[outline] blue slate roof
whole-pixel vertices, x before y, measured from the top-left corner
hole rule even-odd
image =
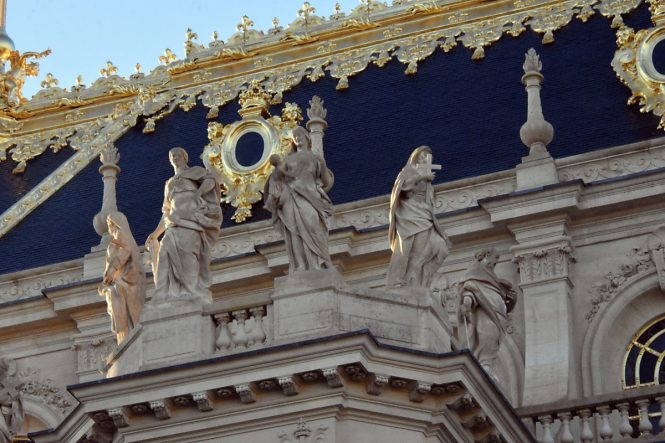
[[[556,41],[550,45],[541,45],[541,36],[528,31],[516,39],[506,36],[485,50],[485,59],[472,61],[471,51],[461,46],[446,54],[440,51],[419,64],[416,76],[404,75],[405,66],[394,59],[382,68],[372,66],[349,79],[350,89],[337,91],[336,80],[326,77],[313,84],[307,79],[284,96],[284,101],[297,102],[304,111],[313,94],[324,98],[329,127],[324,138],[326,159],[337,180],[329,196],[337,204],[390,193],[394,179],[414,147],[425,143],[433,148],[435,161],[445,167],[437,176],[437,183],[513,168],[527,152],[519,138],[519,129],[526,117],[526,94],[520,81],[525,51],[534,46],[541,57],[545,82],[541,95],[545,117],[555,128],[555,137],[548,150],[557,158],[661,136],[657,117],[626,105],[630,92],[615,76],[610,64],[615,51],[615,31],[610,28],[610,20],[596,14],[586,24],[575,20],[555,34]],[[128,217],[137,241],[141,244],[159,221],[164,181],[173,174],[166,153],[172,146],[183,146],[190,152],[190,164],[201,164],[199,157],[207,141],[207,109],[201,105],[188,112],[178,110],[158,123],[155,133],[143,135],[141,123],[117,141],[122,171],[117,184],[118,206]],[[0,274],[80,257],[100,241],[92,226],[92,218],[101,207],[102,185],[96,161],[0,240]],[[68,148],[57,154],[48,153],[31,162],[24,175],[11,175],[12,162],[0,162],[0,211],[7,208],[71,154]],[[639,30],[651,26],[646,5],[626,16],[625,23]],[[238,119],[236,102],[223,107],[217,120],[226,124]],[[255,204],[253,222],[267,217],[267,213]],[[234,208],[226,208],[224,226],[234,225],[230,218]]]

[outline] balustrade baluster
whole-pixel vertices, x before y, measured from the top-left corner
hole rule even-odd
[[[588,409],[584,409],[577,412],[582,421],[582,424],[580,436],[583,443],[593,443],[594,436],[590,424],[590,419],[592,416],[592,411]]]
[[[250,341],[250,345],[255,344],[259,345],[264,343],[266,339],[266,335],[263,327],[263,323],[264,307],[256,307],[249,309],[252,316],[254,323],[252,328],[249,333]]]
[[[574,443],[574,438],[571,432],[570,426],[571,414],[570,412],[565,412],[563,413],[559,413],[558,416],[562,424],[562,427],[560,437],[560,443]]]
[[[232,314],[235,319],[237,323],[237,327],[232,332],[232,340],[234,344],[238,347],[246,347],[249,340],[247,333],[246,328],[245,322],[247,318],[247,314],[246,310],[240,310],[236,311],[233,311]]]
[[[648,413],[648,409],[650,402],[649,399],[639,400],[635,402],[638,407],[640,415],[639,429],[641,433],[649,435],[653,429],[653,425],[649,419]]]
[[[538,419],[542,426],[543,430],[543,434],[540,443],[555,443],[552,433],[551,429],[552,417],[548,415],[549,416],[539,416]]]
[[[612,429],[610,425],[609,416],[611,410],[609,406],[601,406],[596,408],[601,418],[600,436],[603,441],[611,441],[613,434]]]
[[[219,350],[225,350],[230,348],[232,344],[231,335],[228,326],[230,319],[229,313],[222,313],[214,316],[218,324],[217,331],[216,348]]]
[[[623,438],[627,438],[631,436],[633,431],[632,427],[629,421],[629,403],[622,403],[615,405],[619,411],[621,416],[621,423],[619,428],[619,432]]]
[[[661,416],[658,425],[660,429],[660,433],[661,432],[665,431],[665,397],[657,397],[656,400],[659,403],[660,407]]]

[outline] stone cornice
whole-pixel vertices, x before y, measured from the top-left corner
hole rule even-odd
[[[475,434],[474,425],[468,422],[468,413],[475,408],[485,416],[493,417],[492,424],[507,441],[532,441],[531,437],[486,374],[467,352],[433,354],[379,344],[366,330],[207,360],[72,386],[68,388],[82,403],[85,413],[93,417],[101,411],[124,411],[123,432],[147,432],[151,427],[171,426],[204,418],[213,424],[220,413],[241,421],[253,421],[254,416],[266,417],[270,423],[270,405],[289,403],[291,408],[323,411],[321,407],[337,408],[343,392],[347,407],[356,404],[369,415],[373,415],[371,408],[360,406],[383,402],[381,391],[371,392],[364,386],[372,383],[372,374],[385,374],[388,383],[381,389],[391,393],[389,403],[405,407],[414,414],[436,407],[439,399],[449,405],[443,411],[444,418],[458,435]],[[152,412],[139,406],[161,402],[168,410],[168,416],[151,418]],[[285,389],[281,380],[288,378],[298,385],[295,392],[285,391],[278,397],[277,391]],[[193,401],[195,396],[208,398],[205,408],[208,414],[202,417],[198,403]],[[332,384],[325,372],[334,367],[340,380]],[[137,431],[132,431],[132,423],[138,424]],[[61,427],[69,427],[69,418]],[[160,419],[170,420],[162,425]],[[242,412],[245,419],[234,412]],[[300,398],[307,398],[306,405]]]

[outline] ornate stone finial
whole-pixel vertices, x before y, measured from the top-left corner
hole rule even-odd
[[[107,218],[110,212],[117,211],[116,192],[115,186],[120,169],[117,165],[120,157],[118,150],[112,145],[107,145],[100,151],[100,161],[102,164],[99,169],[103,182],[103,196],[102,207],[99,213],[97,213],[93,219],[93,226],[98,234],[102,237],[99,247],[105,248],[109,241]]]
[[[310,120],[315,119],[325,119],[327,115],[327,110],[323,107],[324,101],[320,97],[315,95],[309,102],[310,106],[307,110],[307,115]]]
[[[53,75],[52,73],[47,73],[44,79],[41,81],[40,86],[43,88],[52,88],[57,86],[59,82]]]
[[[111,61],[107,61],[104,68],[100,69],[99,73],[103,76],[108,78],[109,77],[116,74],[118,70],[116,66],[115,67]]]
[[[168,48],[166,48],[163,55],[160,56],[158,60],[163,65],[167,65],[177,60],[177,56]]]
[[[535,50],[532,48],[528,50],[523,67],[525,72],[521,80],[526,87],[528,98],[528,107],[527,120],[520,130],[520,136],[522,141],[530,150],[529,157],[533,159],[549,157],[547,150],[547,145],[552,141],[554,131],[552,125],[544,119],[540,97],[541,82],[545,79],[541,73],[542,65]]]
[[[85,84],[83,80],[83,78],[81,74],[78,74],[75,80],[75,85],[73,89],[75,89],[77,90],[85,88]]]
[[[523,66],[524,72],[522,81],[526,88],[528,100],[527,120],[520,129],[520,137],[522,141],[529,149],[529,154],[522,158],[522,163],[516,167],[517,189],[524,189],[551,184],[558,183],[558,176],[553,159],[547,150],[547,145],[552,141],[554,132],[552,125],[544,119],[540,97],[541,82],[545,79],[541,73],[542,65],[538,55],[532,47],[527,52]]]
[[[249,116],[266,114],[272,98],[270,94],[264,89],[259,80],[254,79],[250,83],[247,88],[239,94],[239,101],[241,108],[238,113],[243,117]]]
[[[219,35],[217,31],[213,31],[211,35],[211,42],[215,42],[218,41],[218,35]]]
[[[525,56],[525,61],[523,65],[523,68],[526,74],[532,71],[536,71],[540,73],[542,69],[542,63],[540,60],[538,55],[534,49],[530,48],[527,52]]]
[[[328,125],[325,119],[327,115],[327,111],[323,106],[324,102],[319,96],[313,96],[309,102],[310,106],[307,110],[307,115],[309,119],[306,125],[307,128],[310,132],[312,152],[324,159],[323,139],[324,132]]]

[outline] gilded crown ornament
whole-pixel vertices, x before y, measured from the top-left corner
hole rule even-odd
[[[241,107],[239,111],[241,116],[250,116],[266,114],[272,98],[270,94],[264,89],[259,81],[255,79],[251,81],[248,87],[239,94],[239,103]]]

